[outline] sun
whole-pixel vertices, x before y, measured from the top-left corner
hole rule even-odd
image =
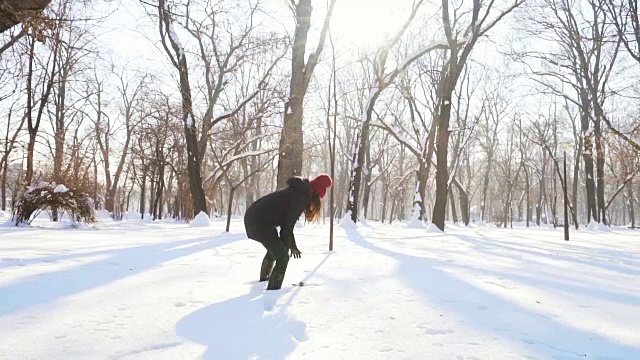
[[[337,0],[331,24],[332,25],[331,32],[338,42],[348,45],[368,47],[373,47],[381,43],[392,34],[399,30],[410,11],[412,0]]]

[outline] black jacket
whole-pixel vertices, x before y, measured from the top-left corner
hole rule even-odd
[[[292,177],[287,180],[287,187],[264,196],[252,203],[246,211],[244,218],[245,226],[249,237],[262,242],[261,234],[254,234],[261,229],[280,227],[280,237],[290,249],[297,249],[293,229],[295,224],[302,213],[310,203],[313,191],[311,186],[309,180],[296,177]]]

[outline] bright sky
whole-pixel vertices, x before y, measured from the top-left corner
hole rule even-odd
[[[332,21],[332,33],[334,37],[339,37],[339,43],[350,46],[359,45],[367,47],[372,47],[380,43],[385,37],[397,31],[409,12],[412,0],[337,0]],[[144,62],[160,58],[165,61],[165,55],[163,51],[159,51],[154,47],[159,45],[156,25],[149,18],[144,12],[143,6],[137,1],[129,1],[120,0],[98,5],[100,15],[110,14],[102,27],[106,30],[104,34],[99,37],[103,47],[111,49],[121,58]],[[325,15],[326,0],[313,0],[314,7],[310,43],[316,35],[312,32],[320,28]],[[288,15],[285,0],[271,0],[270,4]],[[285,18],[280,26],[288,26],[288,32],[293,33],[294,26],[293,19]]]
[[[339,36],[343,42],[371,46],[375,46],[381,42],[388,36],[396,32],[400,27],[410,12],[412,0],[337,0],[332,21],[332,32],[335,36]],[[323,16],[323,14],[316,14],[316,16]]]

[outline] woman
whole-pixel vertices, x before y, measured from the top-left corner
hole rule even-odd
[[[287,182],[288,187],[269,194],[257,200],[249,206],[244,217],[245,227],[248,237],[261,243],[268,250],[261,265],[260,282],[269,280],[267,290],[276,290],[281,288],[289,259],[289,250],[294,258],[301,258],[301,253],[297,246],[293,232],[294,226],[300,215],[304,212],[306,221],[315,221],[320,217],[321,209],[321,199],[325,196],[327,188],[332,186],[332,180],[330,176],[323,174],[311,180],[294,177],[289,178]],[[280,227],[280,233],[277,232],[276,227]]]

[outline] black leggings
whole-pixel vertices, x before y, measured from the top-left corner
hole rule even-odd
[[[273,290],[280,289],[282,285],[289,259],[288,250],[284,242],[280,237],[275,227],[257,226],[249,226],[245,225],[248,237],[261,243],[266,248],[267,252],[263,259],[260,274],[260,281],[270,280],[267,289]],[[273,266],[275,262],[275,267]]]

